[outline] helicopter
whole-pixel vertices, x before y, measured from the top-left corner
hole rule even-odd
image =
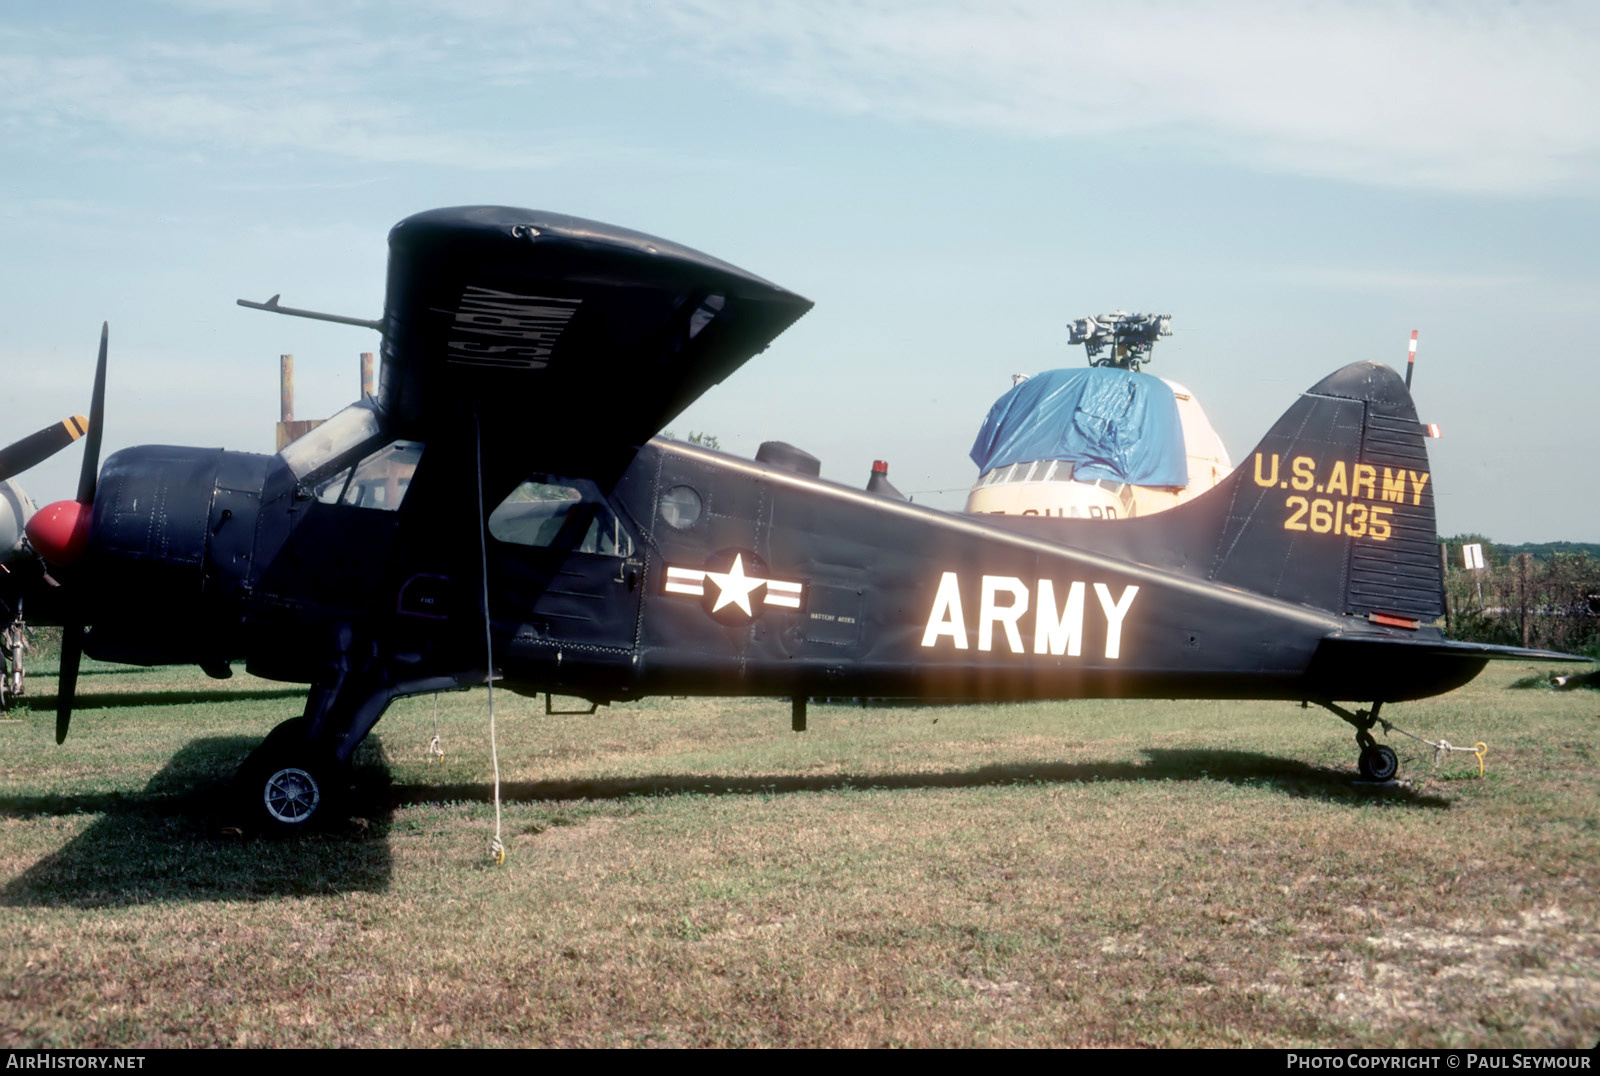
[[[765,442],[753,460],[654,436],[695,399],[764,349],[813,305],[797,294],[695,250],[627,229],[542,211],[477,205],[420,212],[392,228],[383,315],[372,320],[241,300],[242,306],[359,326],[382,334],[380,387],[274,455],[161,445],[124,448],[100,464],[91,438],[76,498],[40,509],[27,532],[58,588],[65,627],[56,738],[67,736],[81,656],[130,664],[194,664],[222,678],[238,663],[255,676],[310,685],[303,714],[275,728],[242,765],[236,784],[254,823],[266,831],[301,833],[336,809],[352,756],[395,698],[487,684],[531,696],[549,692],[605,704],[656,695],[789,698],[792,728],[804,730],[809,698],[839,696],[956,701],[1074,698],[1252,698],[1317,703],[1354,725],[1363,776],[1392,779],[1398,758],[1372,736],[1382,704],[1440,694],[1467,682],[1491,659],[1566,656],[1444,639],[1431,470],[1407,385],[1386,365],[1356,361],[1310,387],[1227,477],[1187,503],[1109,526],[1086,518],[956,514],[905,501],[885,482],[864,490],[821,479],[819,459],[791,443]],[[98,431],[106,407],[104,328],[89,422]]]
[[[1159,338],[1171,336],[1171,315],[1117,312],[1070,321],[1068,343],[1085,345],[1088,368],[1046,370],[1034,375],[1014,374],[1012,388],[992,405],[969,453],[979,472],[963,510],[976,514],[1053,515],[1115,520],[1163,511],[1210,490],[1232,470],[1232,460],[1193,392],[1180,383],[1141,372]]]

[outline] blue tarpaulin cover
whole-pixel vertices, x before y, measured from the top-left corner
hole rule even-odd
[[[1187,455],[1181,422],[1172,388],[1159,378],[1114,367],[1048,370],[1018,384],[991,407],[970,453],[981,474],[994,468],[1024,461],[1061,460],[1073,462],[1075,478],[1120,480],[1138,485],[1180,487],[1188,485]]]

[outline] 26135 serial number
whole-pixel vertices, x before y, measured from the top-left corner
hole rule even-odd
[[[1289,496],[1286,500],[1286,507],[1292,510],[1283,529],[1322,534],[1330,533],[1356,538],[1367,538],[1378,541],[1387,541],[1392,535],[1391,515],[1393,509],[1354,502],[1337,501],[1319,498],[1310,500],[1301,496]]]

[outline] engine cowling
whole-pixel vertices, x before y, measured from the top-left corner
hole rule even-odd
[[[81,563],[62,582],[78,591],[85,620],[91,626],[84,651],[95,659],[137,664],[193,663],[212,666],[239,656],[240,603],[249,592],[256,521],[271,456],[172,446],[140,446],[112,454],[101,470]]]

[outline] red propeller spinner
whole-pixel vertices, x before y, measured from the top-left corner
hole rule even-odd
[[[52,503],[37,511],[27,522],[25,529],[30,545],[52,567],[71,567],[79,561],[87,544],[92,505],[74,500],[65,500]]]

